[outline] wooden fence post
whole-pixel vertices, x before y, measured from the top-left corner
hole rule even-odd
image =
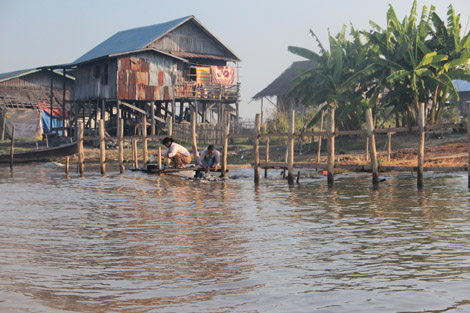
[[[254,157],[254,181],[255,183],[259,183],[260,179],[260,170],[259,165],[260,161],[259,154],[259,141],[261,125],[261,115],[256,113],[255,122],[254,135],[253,139]]]
[[[388,132],[387,135],[388,135],[387,152],[387,161],[390,162],[391,160],[391,142],[392,136],[391,132]]]
[[[373,120],[372,111],[369,107],[366,111],[367,133],[369,141],[369,147],[371,163],[372,173],[372,179],[373,185],[377,185],[379,183],[378,176],[378,166],[375,141],[374,129],[375,129]]]
[[[295,111],[293,105],[291,105],[289,113],[289,123],[288,144],[288,184],[294,184],[295,175],[294,172],[294,142],[295,120]]]
[[[271,138],[267,137],[266,146],[266,156],[265,160],[266,164],[270,161],[269,160],[270,139]],[[266,165],[265,170],[265,178],[269,177],[268,176],[268,169]]]
[[[424,103],[420,103],[419,108],[419,116],[420,138],[418,152],[418,158],[417,179],[417,186],[419,187],[423,187],[424,185],[423,177],[424,161],[424,155],[425,133],[425,118]]]
[[[104,124],[104,120],[100,118],[99,123],[99,128],[100,148],[100,162],[101,174],[104,175],[106,171],[106,163],[105,165],[106,159],[106,148],[105,137]]]
[[[10,166],[11,170],[13,168],[14,158],[14,147],[15,129],[15,125],[13,125],[12,128],[11,140],[10,151]]]
[[[125,172],[124,161],[124,146],[123,142],[124,126],[123,120],[122,118],[118,118],[118,134],[119,158],[119,163],[120,173],[124,173]]]
[[[228,146],[229,141],[230,123],[230,119],[227,118],[226,121],[225,129],[224,134],[223,156],[222,169],[222,177],[226,177],[227,167]]]
[[[199,156],[198,152],[197,139],[197,114],[196,109],[193,105],[191,108],[191,129],[192,147],[193,151],[194,161],[198,161],[197,160]]]
[[[142,143],[143,143],[142,147],[143,153],[143,166],[145,167],[147,166],[148,158],[148,154],[147,135],[147,123],[145,114],[143,114],[142,127]]]
[[[369,161],[369,137],[366,137],[366,150],[365,157],[366,161]]]
[[[334,121],[335,115],[335,110],[330,108],[328,111],[328,125],[327,123],[328,145],[328,155],[327,172],[328,170],[327,177],[327,181],[328,185],[330,185],[334,184],[334,164],[335,146],[334,148],[335,142],[335,119]]]
[[[467,106],[467,140],[468,140],[467,144],[468,152],[468,161],[467,165],[468,177],[468,188],[470,188],[470,101],[468,101],[466,102]]]
[[[77,136],[78,146],[78,160],[79,170],[80,176],[84,177],[84,150],[83,143],[84,131],[84,127],[83,122],[79,122],[78,125],[78,133],[77,131],[78,137]]]
[[[320,163],[321,152],[322,136],[319,136],[318,141],[318,147],[317,158],[317,162]],[[323,130],[324,112],[324,110],[323,109],[321,113],[320,131],[321,133]]]

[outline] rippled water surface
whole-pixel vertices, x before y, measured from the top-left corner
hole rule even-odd
[[[335,187],[327,188],[325,178],[308,175],[290,188],[275,170],[257,186],[253,182],[252,169],[231,170],[232,179],[225,182],[193,182],[174,177],[159,177],[139,172],[110,173],[103,177],[91,169],[85,179],[73,174],[67,180],[60,165],[47,163],[14,167],[13,174],[8,167],[0,167],[0,312],[443,312],[470,312],[470,200],[466,173],[425,174],[425,188],[417,191],[415,178],[409,173],[390,176],[377,188],[372,188],[370,174],[345,174],[336,176]]]

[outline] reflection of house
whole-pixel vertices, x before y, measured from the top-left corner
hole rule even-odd
[[[297,110],[302,109],[301,100],[299,99],[292,98],[288,96],[289,91],[293,88],[292,81],[294,79],[298,76],[300,72],[314,68],[315,68],[315,63],[311,61],[298,61],[295,62],[270,84],[262,90],[256,94],[253,98],[255,100],[259,100],[263,101],[263,98],[266,98],[275,105],[278,111],[283,112],[287,112],[292,103]],[[268,98],[275,97],[277,98],[275,103]]]
[[[29,69],[2,74],[0,74],[0,112],[24,110],[27,115],[30,110],[43,110],[47,115],[50,111],[52,105],[53,111],[70,110],[70,99],[73,98],[74,90],[74,78],[66,74],[65,77],[63,71],[51,71],[44,69]]]
[[[184,120],[184,114],[188,108],[195,108],[198,113],[198,120],[204,122],[208,119],[208,112],[215,113],[219,121],[224,112],[238,110],[239,98],[239,84],[235,82],[235,67],[228,64],[230,62],[234,64],[241,61],[234,53],[208,30],[193,16],[189,16],[164,23],[122,31],[117,33],[86,53],[71,64],[58,65],[50,68],[74,68],[76,78],[75,93],[75,109],[71,113],[74,122],[82,119],[87,127],[91,127],[97,119],[102,118],[108,121],[107,129],[116,124],[117,116],[126,119],[126,125],[134,125],[145,115],[149,123],[154,121],[164,123],[169,115],[177,122]]]
[[[460,115],[466,118],[468,114],[467,109],[467,104],[466,106],[467,101],[470,101],[470,82],[461,80],[454,80],[453,83],[456,88],[459,95],[460,100],[458,101],[459,105]]]

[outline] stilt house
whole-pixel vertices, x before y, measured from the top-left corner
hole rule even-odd
[[[71,110],[70,101],[74,96],[74,87],[75,83],[74,78],[63,71],[56,70],[36,69],[27,69],[8,73],[0,74],[0,116],[1,122],[2,138],[10,135],[9,130],[12,123],[17,124],[17,137],[35,137],[40,133],[51,133],[51,125],[55,125],[56,131],[61,132],[65,126],[63,121],[68,118],[67,111]],[[39,122],[42,118],[43,122]]]
[[[236,80],[236,65],[241,59],[216,37],[193,16],[188,16],[164,23],[122,31],[117,33],[86,53],[71,64],[58,66],[74,69],[76,80],[71,123],[73,127],[78,120],[83,120],[87,129],[94,129],[97,119],[105,119],[107,132],[112,133],[116,126],[117,118],[122,117],[125,122],[125,133],[134,134],[140,121],[146,119],[153,135],[165,129],[165,123],[171,118],[175,124],[189,121],[191,109],[197,112],[197,122],[202,124],[211,123],[220,124],[227,115],[238,116],[240,84]]]

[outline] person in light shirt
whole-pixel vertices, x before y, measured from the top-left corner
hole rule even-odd
[[[215,149],[214,145],[209,145],[208,148],[204,149],[200,154],[198,159],[198,163],[206,172],[210,172],[211,167],[212,168],[216,171],[217,171],[219,166],[220,166],[220,159],[221,153]]]
[[[162,157],[166,157],[172,160],[173,164],[173,167],[178,168],[184,168],[187,163],[188,165],[191,161],[191,155],[187,149],[181,145],[175,143],[173,139],[169,137],[167,137],[162,140],[162,144],[167,148],[166,152],[162,153]]]

